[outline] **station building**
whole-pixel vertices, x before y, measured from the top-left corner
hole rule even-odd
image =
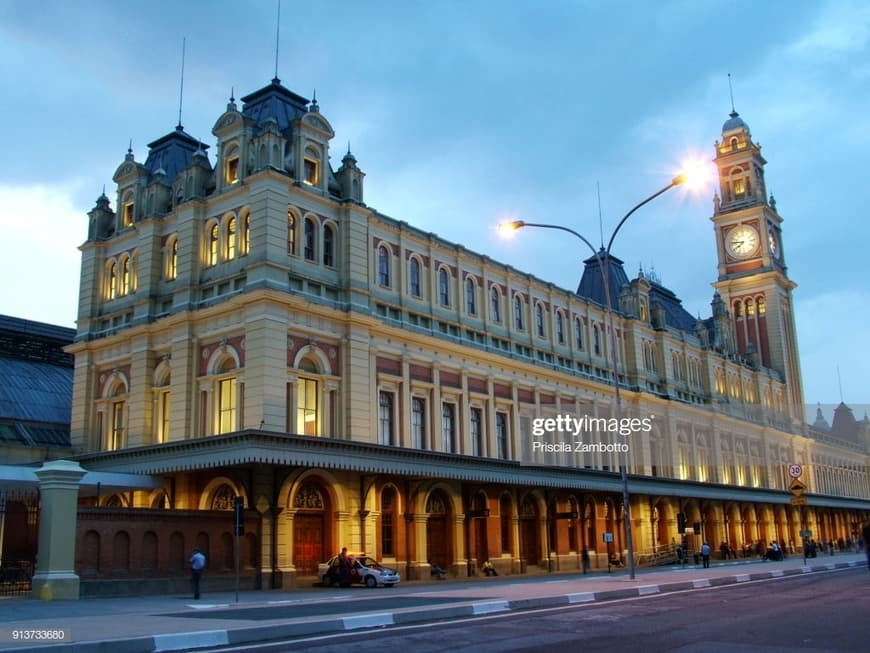
[[[70,443],[83,469],[146,475],[159,481],[157,489],[100,493],[80,501],[75,565],[84,589],[136,579],[183,579],[192,546],[208,554],[211,579],[231,572],[238,546],[246,586],[269,588],[310,581],[319,565],[345,546],[395,566],[405,578],[428,579],[434,563],[458,577],[476,573],[486,559],[505,574],[581,569],[584,548],[595,568],[627,555],[620,469],[626,446],[631,523],[637,564],[667,561],[682,540],[738,549],[774,540],[799,550],[804,531],[821,540],[844,538],[870,515],[870,426],[853,418],[847,433],[806,425],[784,222],[765,186],[765,160],[747,125],[735,111],[727,117],[713,151],[719,177],[708,250],[719,264],[708,318],[690,316],[675,293],[649,275],[629,276],[615,255],[586,259],[577,289],[564,289],[450,241],[366,205],[364,173],[348,148],[337,170],[329,164],[334,131],[318,105],[274,81],[237,101],[232,98],[214,124],[214,153],[179,126],[150,144],[144,164],[129,150],[114,175],[115,201],[101,194],[91,212],[82,258],[77,330],[69,351],[75,358]],[[615,411],[602,266],[608,266],[622,408]],[[805,505],[792,505],[791,465],[800,465]],[[243,536],[233,534],[232,509],[236,496],[245,501]],[[557,431],[569,415],[586,426],[577,432]]]

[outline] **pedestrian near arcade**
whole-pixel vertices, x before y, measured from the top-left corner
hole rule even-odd
[[[343,547],[339,556],[339,587],[350,587],[351,583],[351,563],[348,556],[346,547]]]
[[[870,521],[864,524],[862,533],[866,555],[867,555],[868,564],[868,568],[870,568]]]
[[[703,564],[703,568],[709,568],[710,566],[711,547],[708,542],[705,541],[701,548],[701,552]]]
[[[196,600],[200,599],[200,595],[201,579],[202,573],[206,566],[206,558],[199,548],[194,548],[190,561],[192,571],[191,582],[193,594],[193,598]]]

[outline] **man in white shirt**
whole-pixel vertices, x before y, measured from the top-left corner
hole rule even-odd
[[[202,572],[206,565],[206,557],[198,548],[194,548],[190,561],[192,572],[191,582],[193,590],[193,598],[197,601],[200,597],[200,584]]]

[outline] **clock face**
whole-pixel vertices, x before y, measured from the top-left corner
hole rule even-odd
[[[725,245],[728,253],[737,258],[745,258],[753,254],[757,249],[759,242],[758,232],[752,227],[748,225],[739,225],[728,232],[725,238]]]
[[[774,258],[779,259],[781,255],[779,244],[776,234],[772,230],[768,234],[768,240],[769,250],[771,254]]]

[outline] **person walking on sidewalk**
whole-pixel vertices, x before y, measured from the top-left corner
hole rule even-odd
[[[703,563],[703,568],[709,568],[710,564],[711,548],[708,542],[705,541],[701,548],[701,552]]]
[[[870,522],[866,522],[863,527],[862,535],[863,537],[865,550],[868,562],[868,568],[870,568]]]
[[[199,548],[194,548],[190,561],[192,572],[191,582],[193,593],[193,598],[196,600],[200,599],[200,594],[201,576],[206,564],[206,558]]]

